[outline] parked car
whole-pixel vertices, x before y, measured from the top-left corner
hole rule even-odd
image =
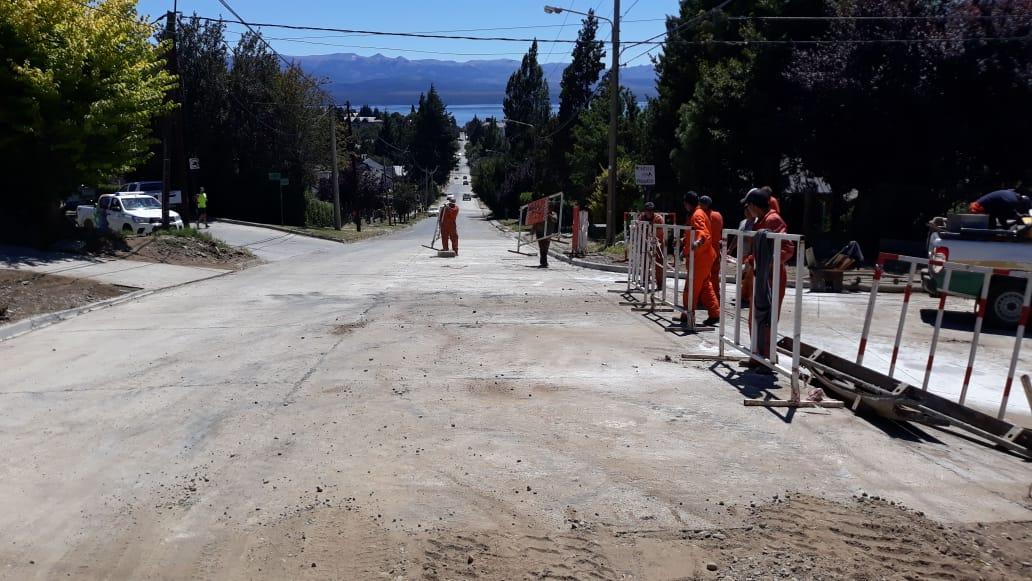
[[[437,206],[430,206],[427,211],[429,216],[438,216],[440,211],[439,207]]]
[[[120,192],[134,192],[141,193],[152,196],[160,202],[162,198],[163,190],[163,181],[142,181],[132,182],[125,184],[119,188]],[[183,204],[182,194],[181,190],[172,190],[170,193],[170,204],[173,206],[179,206]]]
[[[471,199],[471,194],[467,193],[466,193],[464,194],[463,195],[463,201],[470,201]]]
[[[149,234],[162,225],[162,204],[152,196],[131,192],[117,192],[119,193],[102,195],[99,199],[97,205],[82,205],[77,208],[76,224],[87,229],[99,228],[139,235]],[[184,224],[179,214],[174,211],[169,211],[169,228],[183,229]]]

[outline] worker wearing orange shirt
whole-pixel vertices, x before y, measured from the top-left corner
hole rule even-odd
[[[660,250],[665,242],[665,235],[663,230],[658,228],[653,228],[654,240],[649,242],[649,246],[653,254],[653,259],[655,263],[655,272],[656,290],[663,290],[665,282],[665,271],[662,263],[663,259],[663,255]],[[649,222],[655,225],[664,225],[665,221],[662,215],[655,212],[655,206],[653,202],[647,202],[642,212],[639,216],[639,220]]]
[[[765,230],[771,233],[787,233],[787,225],[778,212],[771,207],[771,195],[763,189],[752,189],[742,201],[749,214],[757,218],[751,229],[755,231]],[[755,310],[757,314],[757,353],[767,359],[770,355],[769,333],[773,322],[770,307],[760,303],[767,301],[766,297],[758,296],[761,286],[769,288],[772,283],[773,275],[765,281],[755,280],[753,284],[754,293],[754,309],[750,309],[750,327]],[[786,291],[787,283],[787,273],[786,264],[795,254],[795,242],[782,241],[780,257],[771,257],[779,262],[780,271],[778,292],[779,315]],[[760,248],[754,243],[750,254],[745,260],[746,264],[753,266],[753,276],[758,277],[755,267],[757,252],[772,251],[773,247],[772,243],[765,248]],[[756,361],[748,361],[750,367],[761,367]],[[767,316],[761,316],[759,311],[765,311]]]
[[[689,253],[694,254],[693,284],[689,297],[689,288],[685,288],[683,302],[685,308],[693,309],[701,303],[707,311],[708,317],[702,324],[707,327],[716,324],[720,318],[719,303],[713,289],[711,274],[716,255],[714,251],[712,231],[709,218],[699,204],[699,196],[694,192],[688,192],[684,198],[684,204],[690,215],[689,223],[693,232],[692,240],[684,240],[684,253],[688,262]],[[687,323],[687,314],[681,316],[682,323]]]
[[[710,223],[710,229],[712,236],[712,243],[715,253],[715,257],[710,278],[716,298],[719,303],[721,291],[723,286],[720,276],[721,263],[721,258],[722,232],[724,228],[724,220],[720,212],[712,208],[713,201],[711,197],[707,195],[699,196],[699,203],[702,209],[708,216]]]
[[[453,196],[449,196],[448,203],[440,212],[440,227],[442,242],[443,251],[449,251],[449,241],[456,256],[458,255],[458,246],[457,217],[459,210]]]

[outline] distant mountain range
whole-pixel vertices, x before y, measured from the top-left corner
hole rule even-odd
[[[451,105],[488,104],[501,104],[508,78],[520,65],[520,61],[508,59],[478,60],[463,62],[430,59],[412,60],[403,57],[391,58],[378,54],[368,57],[347,53],[294,57],[308,73],[328,81],[326,88],[339,104],[348,100],[354,105],[401,105],[418,102],[419,93],[425,93],[433,82],[445,103]],[[621,69],[621,85],[628,87],[642,100],[655,94],[654,71],[650,64]],[[561,77],[565,64],[544,64],[543,68],[549,83],[550,95],[553,101],[558,101]]]

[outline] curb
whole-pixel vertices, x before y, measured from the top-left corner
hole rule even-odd
[[[120,296],[58,312],[42,314],[0,327],[0,343],[39,329],[97,310],[101,310],[143,298],[154,294],[221,277],[236,273],[236,269],[208,277],[156,289],[134,291]]]
[[[362,242],[379,237],[396,233],[397,232],[379,232],[372,236],[358,240],[351,241],[299,231],[290,227],[250,222],[241,220],[225,218],[219,218],[218,221],[232,224],[249,226],[273,230],[300,236],[334,242],[342,244],[352,244]]]

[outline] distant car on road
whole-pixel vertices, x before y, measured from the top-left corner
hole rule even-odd
[[[466,193],[464,194],[463,195],[463,201],[470,201],[471,199],[471,194],[467,193]]]
[[[161,226],[162,207],[160,202],[152,196],[129,192],[101,195],[96,206],[83,204],[77,208],[77,223],[80,227],[91,229],[105,226],[109,230],[140,235],[149,234]],[[182,229],[184,224],[179,214],[174,211],[169,211],[170,228]]]
[[[160,202],[162,198],[163,185],[162,181],[138,181],[125,184],[119,188],[119,192],[136,192],[152,196]],[[181,190],[170,190],[170,205],[175,206],[182,205],[183,203]]]
[[[438,216],[440,210],[438,206],[430,206],[428,209],[428,215],[431,216]]]

